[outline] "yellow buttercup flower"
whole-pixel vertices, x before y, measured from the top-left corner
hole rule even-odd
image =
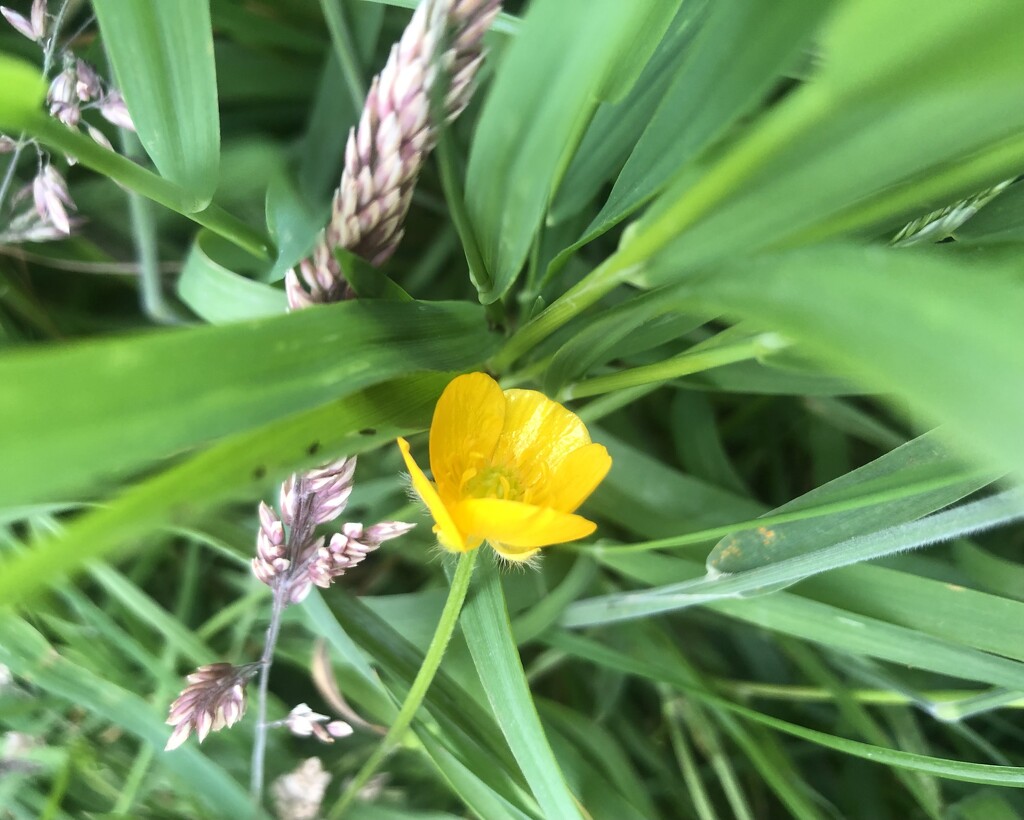
[[[511,561],[526,561],[542,547],[576,540],[594,533],[596,524],[572,512],[591,494],[610,469],[611,459],[604,446],[592,443],[585,425],[575,414],[536,391],[519,389],[504,390],[484,372],[459,376],[447,385],[436,406],[429,434],[430,463],[434,481],[429,480],[411,456],[407,440],[397,439],[415,490],[427,506],[436,523],[434,529],[442,546],[453,552],[469,551],[486,541],[500,554]]]

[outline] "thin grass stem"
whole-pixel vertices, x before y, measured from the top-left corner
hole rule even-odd
[[[383,762],[398,744],[414,719],[437,672],[444,654],[453,634],[466,597],[479,549],[475,549],[464,553],[460,556],[445,605],[425,657],[399,712],[387,733],[370,757],[349,784],[341,796],[326,816],[331,820],[341,817]]]
[[[342,8],[341,0],[321,0],[320,5],[343,76],[353,101],[354,110],[359,111],[363,108],[366,96],[366,83],[352,36]]]

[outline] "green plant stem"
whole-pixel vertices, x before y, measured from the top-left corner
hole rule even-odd
[[[179,314],[168,301],[164,293],[157,246],[157,232],[151,205],[142,195],[126,189],[132,235],[136,250],[139,268],[140,297],[143,310],[154,321],[165,324],[180,324],[186,318]],[[135,134],[120,128],[120,147],[125,156],[137,156],[141,146]]]
[[[669,738],[689,795],[699,820],[717,820],[718,816],[705,789],[692,752],[680,725],[681,721],[677,702],[667,695],[668,687],[662,687],[662,714],[669,733]]]
[[[685,353],[658,363],[632,368],[615,373],[586,380],[566,387],[559,398],[565,400],[588,397],[670,380],[679,377],[764,356],[785,346],[775,334],[764,334],[753,339],[738,344]]]
[[[179,186],[147,170],[131,160],[98,145],[90,139],[39,112],[28,118],[24,125],[24,131],[48,147],[75,157],[83,165],[109,178],[120,185],[183,215],[202,225],[261,259],[270,259],[272,255],[272,244],[268,238],[218,206],[197,200]]]
[[[386,758],[397,745],[411,724],[431,684],[455,629],[469,586],[479,549],[475,549],[461,554],[454,574],[447,599],[436,629],[421,666],[395,720],[374,752],[349,784],[327,816],[331,820],[339,819]]]
[[[471,278],[479,293],[486,292],[492,289],[493,281],[487,269],[475,237],[462,193],[462,187],[456,165],[456,159],[450,131],[446,128],[441,131],[436,150],[436,157],[444,195],[469,266]]]
[[[620,252],[609,258],[579,283],[567,291],[535,318],[525,325],[510,338],[504,347],[491,361],[491,368],[499,373],[508,370],[512,363],[529,351],[552,333],[612,291],[631,274],[639,270],[639,266],[628,263],[627,258]]]
[[[352,98],[355,112],[361,112],[365,102],[366,83],[349,27],[342,8],[342,0],[321,0],[320,5],[342,73]]]
[[[577,411],[577,415],[588,425],[592,424],[660,388],[661,384],[653,383],[633,388],[625,389],[611,393],[605,394],[588,403]]]
[[[715,684],[732,697],[743,699],[781,700],[795,702],[831,702],[835,700],[834,693],[825,688],[815,686],[771,684],[743,681],[719,681]],[[919,701],[910,695],[900,691],[877,689],[856,689],[849,692],[851,698],[859,703],[882,706],[893,706],[916,705]],[[937,706],[954,706],[957,702],[972,700],[982,697],[989,697],[991,693],[975,690],[939,690],[922,692],[921,696]],[[1000,699],[1000,708],[1024,709],[1024,693],[1017,693],[1011,698],[1003,696],[1008,694],[1001,691],[996,693]]]

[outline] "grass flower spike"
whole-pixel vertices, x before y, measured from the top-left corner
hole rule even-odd
[[[494,380],[481,372],[456,377],[446,388],[436,406],[430,431],[430,463],[435,481],[431,482],[412,458],[407,441],[398,440],[414,489],[430,510],[441,546],[462,553],[487,541],[501,556],[513,561],[527,561],[543,547],[584,538],[595,530],[595,524],[573,512],[593,491],[609,471],[612,461],[604,446],[592,443],[585,425],[575,414],[536,391],[519,389],[502,390]]]

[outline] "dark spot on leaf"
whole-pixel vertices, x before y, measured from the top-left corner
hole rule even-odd
[[[373,428],[366,428],[359,431],[359,434],[363,436],[370,436],[375,435],[377,431]]]
[[[307,451],[308,455],[312,456],[319,452],[321,445],[319,441],[314,441],[308,446]]]
[[[253,480],[259,480],[263,479],[266,475],[267,471],[265,466],[261,465],[255,468],[252,473]]]

